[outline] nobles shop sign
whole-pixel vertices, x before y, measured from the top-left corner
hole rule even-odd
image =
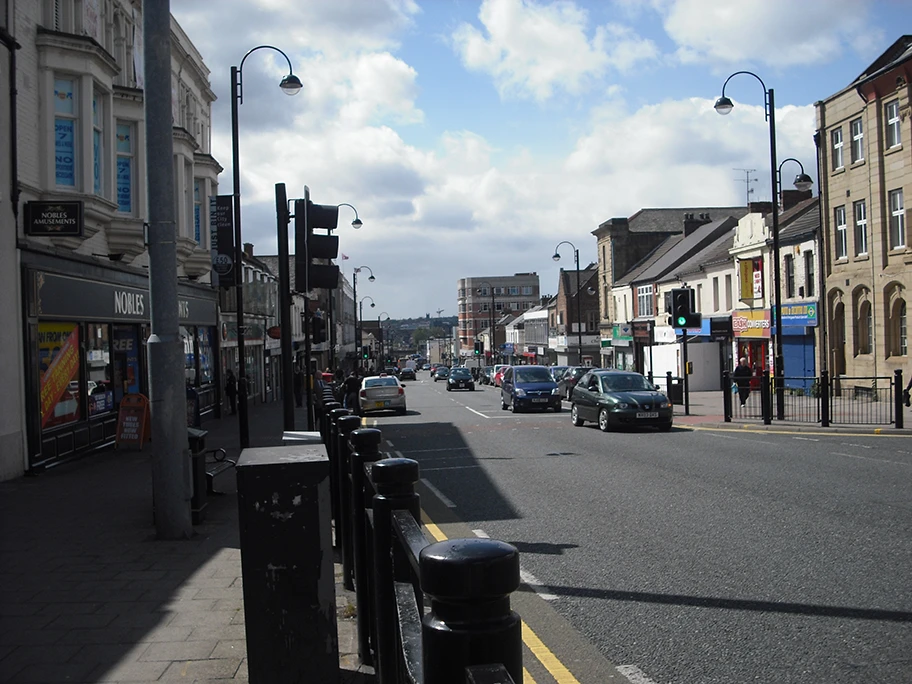
[[[79,201],[60,202],[44,201],[32,201],[25,204],[25,231],[27,235],[36,236],[57,236],[78,237],[83,235],[84,219],[83,202]]]

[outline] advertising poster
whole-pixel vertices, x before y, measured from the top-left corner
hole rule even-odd
[[[78,382],[79,370],[79,326],[74,323],[40,323],[38,333],[39,360],[41,373],[40,394],[41,423],[43,428],[79,420]]]

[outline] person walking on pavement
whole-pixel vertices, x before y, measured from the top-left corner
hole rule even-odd
[[[305,379],[304,374],[299,364],[295,364],[293,374],[293,390],[296,406],[301,407],[303,406],[304,384]]]
[[[733,374],[735,382],[737,386],[740,404],[743,408],[751,392],[751,387],[752,371],[748,363],[748,359],[743,356]]]
[[[357,371],[353,371],[345,381],[343,385],[344,403],[344,407],[356,414],[358,413],[358,394],[361,384]]]
[[[230,368],[227,372],[227,376],[225,388],[225,392],[229,400],[230,411],[233,416],[237,413],[237,399],[238,389],[237,380],[232,370]]]
[[[910,396],[910,391],[912,391],[912,371],[910,371],[910,378],[908,383],[902,394],[903,402],[907,408],[908,407],[912,406],[912,396]]]

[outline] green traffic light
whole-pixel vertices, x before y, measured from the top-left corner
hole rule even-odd
[[[677,319],[678,326],[683,328],[686,324],[686,318],[680,315]]]

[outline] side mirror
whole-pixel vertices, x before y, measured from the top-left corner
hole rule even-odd
[[[660,386],[656,384],[655,386],[654,384],[654,388],[656,391],[660,391]]]

